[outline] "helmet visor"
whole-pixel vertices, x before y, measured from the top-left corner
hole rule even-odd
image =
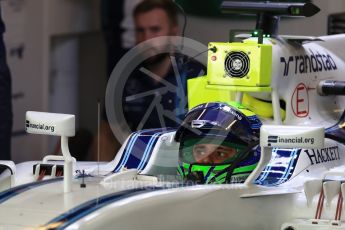
[[[237,111],[229,106],[218,106],[217,109],[198,109],[190,111],[186,117],[185,122],[189,124],[193,121],[211,121],[212,125],[216,128],[218,127],[222,129],[237,131],[235,130],[240,129],[242,130],[246,128],[243,127],[250,127],[249,121]],[[200,128],[210,128],[209,125],[211,124],[207,124],[206,127],[197,127]]]
[[[239,154],[246,148],[246,146],[233,143],[228,140],[220,140],[212,138],[208,138],[204,137],[205,138],[193,138],[185,140],[180,147],[180,159],[184,162],[192,164],[213,165],[217,165],[228,164],[234,161]]]
[[[183,123],[177,131],[175,136],[175,140],[179,142],[183,139],[187,130],[194,130],[198,129],[202,134],[207,130],[211,130],[215,131],[230,133],[247,142],[253,140],[255,135],[255,131],[252,128],[250,121],[247,117],[235,109],[230,106],[226,105],[219,105],[219,103],[214,103],[214,105],[210,105],[206,108],[202,107],[197,107],[192,110],[187,114]]]

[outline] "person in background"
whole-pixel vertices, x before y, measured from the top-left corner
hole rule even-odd
[[[5,31],[5,26],[1,16],[1,6],[0,9],[0,160],[11,160],[11,143],[12,121],[13,121],[12,114],[11,88],[11,77],[9,69],[7,64],[6,57],[6,51],[3,38],[3,34]]]
[[[152,56],[139,65],[128,78],[124,87],[123,102],[124,115],[128,124],[132,131],[151,128],[177,127],[186,111],[186,80],[190,77],[195,77],[205,70],[203,65],[190,60],[185,56],[181,54],[168,52],[164,53],[159,52],[153,43],[152,50],[154,51]],[[178,24],[178,9],[172,0],[143,0],[141,1],[136,1],[137,4],[133,11],[133,17],[135,37],[135,44],[139,44],[153,38],[164,36],[178,36],[180,32]],[[104,125],[101,134],[101,146],[103,144],[102,159],[111,160],[116,153],[113,146],[116,141],[109,126]],[[164,87],[164,82],[168,82],[174,85],[178,88],[178,85],[173,68],[172,61],[172,55],[176,63],[181,79],[183,89],[177,89],[178,92],[169,92],[161,93],[159,88]],[[129,101],[125,98],[138,94],[152,90],[157,92],[153,95]],[[147,111],[154,97],[157,96],[162,99],[158,102],[161,110],[155,109],[151,111]],[[142,66],[159,77],[159,79],[154,80],[139,70]],[[119,45],[119,37],[113,40]],[[118,52],[122,53],[125,49],[119,48]],[[124,42],[132,36],[128,36],[127,39],[121,40]],[[120,29],[117,24],[114,28]],[[121,38],[127,38],[124,34]],[[118,54],[116,60],[119,60]],[[167,114],[161,114],[162,111]],[[127,19],[127,23],[131,20]],[[156,56],[155,51],[158,52]]]
[[[150,44],[150,55],[143,63],[136,68],[127,80],[124,90],[123,100],[124,115],[132,131],[143,129],[174,127],[178,126],[187,111],[187,79],[198,76],[205,71],[205,67],[201,64],[178,52],[180,47],[174,47],[168,39],[162,38],[163,40],[155,41],[155,44]],[[133,15],[135,26],[136,43],[138,44],[154,38],[165,36],[178,36],[180,33],[178,22],[178,8],[172,0],[143,0],[134,10]],[[130,97],[132,98],[146,92],[151,92],[151,95],[131,100],[126,100]],[[166,91],[162,90],[168,84],[173,85],[175,89]],[[174,64],[177,68],[178,74],[174,72]],[[153,80],[152,74],[159,77]],[[159,50],[164,46],[166,50]],[[148,71],[144,74],[143,69]],[[147,72],[152,73],[150,77]]]

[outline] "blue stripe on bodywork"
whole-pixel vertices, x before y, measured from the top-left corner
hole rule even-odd
[[[128,198],[138,195],[155,191],[166,189],[170,187],[143,187],[145,188],[140,188],[122,191],[102,196],[86,202],[64,213],[48,222],[43,228],[50,229],[50,230],[57,229],[63,229],[67,227],[88,215],[106,206],[122,200]]]
[[[118,164],[113,171],[114,172],[120,171],[119,170],[123,167],[121,166],[125,163],[125,159],[130,152],[131,146],[132,148],[133,142],[134,142],[138,135],[138,133],[134,133],[136,134],[132,134],[132,136],[131,136],[129,141],[126,147],[125,146],[125,150],[121,157],[120,161],[118,162],[122,162]]]
[[[264,181],[267,177],[272,167],[272,164],[269,163],[264,169],[261,174],[261,175],[257,181]],[[272,154],[270,162],[274,162],[275,158],[278,156],[276,152],[277,150],[277,148],[273,148],[272,150]]]
[[[133,148],[135,145],[135,144],[140,137],[140,135],[146,134],[150,135],[150,132],[152,132],[155,130],[142,130],[140,131],[134,132],[130,138],[128,143],[120,160],[121,163],[118,164],[113,171],[113,172],[117,172],[121,170],[121,168],[125,167],[130,168],[134,168],[132,167],[128,167],[127,162],[128,164],[129,159],[132,154],[133,150]]]
[[[139,166],[138,165],[139,170],[141,170],[145,168],[148,162],[148,159],[150,159],[150,157],[159,138],[163,133],[159,133],[155,135],[152,138],[152,143],[147,147],[146,152],[144,155],[144,156]]]
[[[157,143],[154,141],[159,134],[154,134],[150,139],[145,148],[145,150],[141,158],[140,162],[137,167],[139,171],[140,170],[143,169],[141,168],[149,152],[153,149],[152,146],[153,143]]]
[[[148,188],[142,188],[138,189],[128,190],[107,195],[91,200],[80,205],[57,217],[50,221],[46,224],[47,228],[51,230],[56,229],[63,229],[74,223],[89,214],[98,210],[99,209],[117,201],[137,195],[157,190],[157,189],[148,190]],[[49,227],[51,226],[57,226],[55,227]]]
[[[60,177],[56,178],[34,182],[25,184],[11,188],[0,193],[0,204],[3,203],[8,200],[29,190],[33,189],[37,187],[52,183],[59,181],[62,181],[63,177]]]
[[[286,182],[290,179],[294,171],[300,155],[302,149],[275,149],[272,152],[272,157],[270,163],[266,167],[261,174],[261,176],[257,179],[255,183],[257,184],[269,186],[276,186]]]
[[[293,163],[295,162],[297,151],[298,153],[298,149],[294,149],[292,152],[292,154],[290,162],[284,173],[285,174],[281,177],[279,181],[273,184],[274,185],[278,185],[282,183],[283,183],[289,179],[289,175],[291,176],[290,172],[294,170],[294,168]]]
[[[124,167],[126,167],[128,169],[134,169],[134,168],[138,169],[138,166],[143,158],[147,145],[150,141],[151,140],[151,136],[147,136],[145,135],[141,136],[139,135],[132,148],[126,162],[125,161]]]
[[[132,134],[124,151],[119,162],[120,162],[115,168],[112,172],[118,172],[124,167],[131,169],[136,168],[141,171],[147,164],[147,162],[153,151],[155,144],[157,143],[158,137],[165,133],[172,131],[174,129],[168,128],[162,129],[156,129],[142,130]]]
[[[119,168],[120,169],[124,166],[125,166],[128,161],[129,157],[130,157],[132,152],[133,152],[132,150],[135,145],[136,142],[140,136],[140,132],[139,132],[135,134],[135,138],[134,136],[133,139],[131,141],[130,145],[129,145],[127,150],[126,153],[125,157]]]

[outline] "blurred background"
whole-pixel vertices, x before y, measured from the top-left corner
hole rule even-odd
[[[25,112],[29,110],[76,114],[77,130],[82,130],[83,142],[78,142],[79,145],[86,148],[91,143],[92,135],[97,132],[97,99],[103,100],[107,82],[112,66],[122,54],[120,48],[113,61],[109,61],[109,54],[105,37],[113,30],[123,33],[120,38],[114,38],[114,46],[118,45],[123,50],[128,49],[134,45],[133,28],[131,17],[131,11],[136,3],[141,0],[112,0],[106,1],[96,0],[1,0],[2,16],[6,26],[6,31],[4,35],[7,52],[8,63],[12,76],[13,125],[11,154],[14,161],[18,162],[41,159],[44,155],[56,153],[58,138],[25,134],[24,128]],[[220,1],[177,0],[187,13],[187,20],[186,36],[206,44],[211,41],[228,41],[229,29],[253,29],[255,25],[255,17],[221,16],[216,8]],[[330,33],[336,33],[343,32],[345,21],[342,14],[345,10],[345,0],[312,0],[322,11],[314,17],[303,19],[281,19],[280,34],[321,36]],[[335,27],[329,19],[330,16],[340,20],[340,27]],[[180,14],[181,26],[184,19]],[[86,154],[86,150],[80,150],[82,154]]]

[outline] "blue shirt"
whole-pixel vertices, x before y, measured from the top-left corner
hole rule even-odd
[[[143,129],[171,127],[178,127],[182,122],[187,111],[187,80],[205,73],[205,67],[201,64],[199,62],[188,60],[188,57],[180,54],[174,54],[179,74],[175,74],[172,65],[166,75],[158,81],[154,79],[144,72],[148,70],[142,65],[135,69],[128,79],[125,85],[123,97],[123,106],[124,114],[128,124],[132,131]]]

